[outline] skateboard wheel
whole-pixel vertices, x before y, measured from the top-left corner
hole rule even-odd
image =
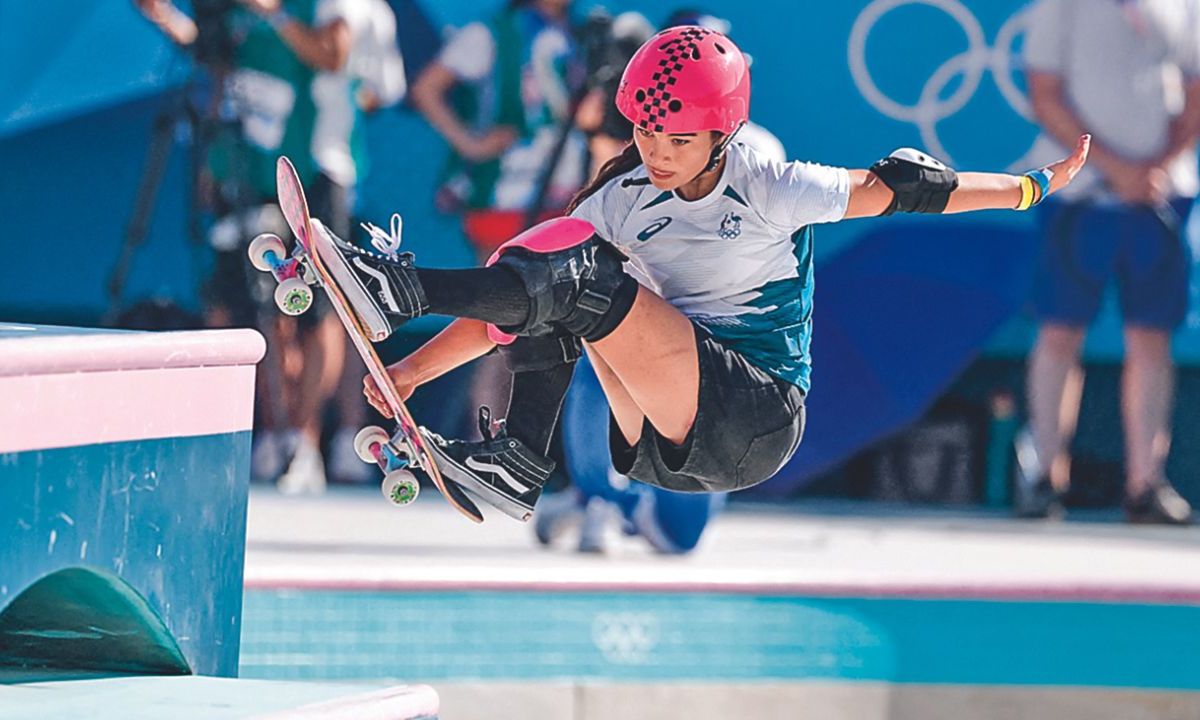
[[[389,437],[385,430],[378,426],[368,426],[361,429],[356,435],[353,442],[355,453],[365,463],[377,463],[377,458],[371,451],[371,445],[378,443],[382,445],[388,441]]]
[[[382,483],[382,494],[395,506],[405,506],[414,502],[419,494],[420,488],[419,483],[415,475],[407,470],[397,470],[386,475]]]
[[[313,293],[310,287],[301,279],[296,277],[282,281],[275,290],[274,297],[277,307],[285,314],[293,316],[299,315],[306,311],[313,303]]]
[[[283,260],[286,256],[286,249],[282,240],[276,235],[272,233],[262,233],[255,237],[248,247],[248,255],[253,266],[260,271],[269,272],[273,269],[267,258],[268,251],[274,251],[279,260]]]

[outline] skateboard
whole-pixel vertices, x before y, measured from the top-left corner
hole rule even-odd
[[[324,291],[357,351],[381,391],[396,422],[396,428],[390,435],[377,425],[364,428],[355,437],[355,451],[364,462],[377,464],[384,473],[382,492],[389,501],[398,506],[408,505],[416,499],[420,486],[413,470],[423,473],[457,511],[476,523],[484,521],[479,508],[460,486],[443,478],[421,432],[405,405],[372,344],[373,340],[330,273],[323,259],[336,250],[323,233],[314,231],[305,196],[294,167],[285,156],[277,160],[277,196],[284,216],[297,241],[290,256],[279,236],[267,233],[255,237],[249,248],[250,261],[258,270],[272,273],[278,283],[274,296],[277,307],[287,315],[299,315],[311,307],[314,299],[313,285]]]

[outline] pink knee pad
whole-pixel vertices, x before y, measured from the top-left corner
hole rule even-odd
[[[499,246],[486,262],[485,266],[492,266],[509,248],[522,247],[535,252],[546,253],[558,251],[584,243],[595,234],[595,226],[584,220],[568,216],[557,218],[540,223]],[[489,323],[487,329],[488,338],[497,344],[504,345],[511,344],[517,336],[506,333],[494,325]]]

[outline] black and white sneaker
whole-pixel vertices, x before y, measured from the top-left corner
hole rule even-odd
[[[372,252],[340,239],[317,219],[312,219],[315,249],[343,292],[352,308],[369,332],[373,341],[381,342],[403,323],[427,313],[429,305],[416,273],[413,253],[397,253],[399,242],[399,215],[393,217],[393,236],[372,225],[364,225],[372,235],[373,246],[380,252]]]
[[[484,439],[480,442],[449,440],[424,428],[422,430],[439,467],[446,479],[456,483],[480,499],[494,506],[516,520],[527,521],[531,516],[545,483],[555,468],[553,461],[536,453],[517,439],[508,436],[502,420],[493,426],[489,409],[481,406],[479,415],[480,427]]]

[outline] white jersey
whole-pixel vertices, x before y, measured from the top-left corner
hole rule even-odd
[[[317,72],[310,87],[316,111],[311,146],[312,155],[321,171],[339,185],[349,187],[356,185],[362,159],[356,135],[362,132],[360,111],[357,104],[356,89],[360,82],[368,85],[385,104],[397,102],[405,91],[403,62],[396,47],[394,15],[385,0],[318,0],[315,10],[315,25],[321,27],[339,20],[346,22],[351,38],[350,53],[344,68],[335,72]]]
[[[764,370],[809,390],[812,293],[812,225],[840,220],[845,214],[849,198],[849,173],[844,169],[799,162],[783,163],[771,161],[736,141],[728,150],[723,174],[711,194],[690,202],[673,193],[659,191],[650,184],[644,164],[608,182],[574,211],[573,215],[593,223],[599,235],[617,246],[628,256],[627,271],[711,333],[717,339]]]

